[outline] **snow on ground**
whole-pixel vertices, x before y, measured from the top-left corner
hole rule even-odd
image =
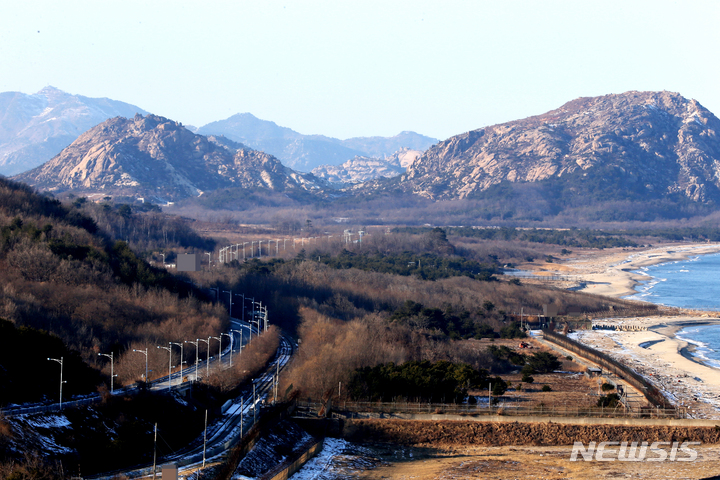
[[[373,451],[364,446],[348,442],[342,439],[326,438],[324,442],[323,448],[319,454],[308,462],[305,466],[289,479],[293,480],[337,480],[356,477],[361,472],[375,468],[382,463]]]
[[[335,478],[331,471],[331,464],[335,458],[341,455],[349,447],[349,442],[342,439],[326,438],[323,445],[321,452],[315,457],[308,462],[297,473],[290,477],[290,480],[325,480]]]
[[[11,448],[17,451],[25,451],[36,450],[52,454],[64,454],[73,453],[73,449],[58,444],[56,440],[56,435],[62,435],[64,430],[72,428],[71,422],[63,415],[53,414],[48,415],[44,414],[27,414],[7,418],[6,420],[10,425],[13,431],[13,445]]]
[[[63,415],[43,415],[39,416],[26,416],[25,421],[28,425],[38,428],[56,428],[67,427],[71,425],[71,422]]]

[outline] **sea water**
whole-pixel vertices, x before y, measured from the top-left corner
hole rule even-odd
[[[635,272],[646,277],[636,289],[638,293],[625,298],[684,308],[710,310],[720,310],[720,254],[712,254],[692,257],[684,260],[660,264],[643,268]]]
[[[693,356],[701,360],[708,365],[716,368],[720,368],[720,325],[700,325],[698,326],[687,327],[674,334],[677,338],[695,346],[695,348],[692,352]]]
[[[645,301],[670,306],[706,310],[720,310],[720,254],[694,256],[684,260],[650,266],[636,272],[648,278],[635,289],[639,292],[626,298]],[[677,332],[676,337],[696,346],[692,354],[709,365],[720,368],[720,325],[704,325],[687,327]]]

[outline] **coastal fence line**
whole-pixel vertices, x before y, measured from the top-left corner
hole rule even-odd
[[[633,370],[614,359],[608,355],[573,340],[563,335],[544,329],[543,332],[543,338],[564,348],[590,361],[599,365],[605,369],[621,378],[640,391],[653,406],[657,408],[670,409],[674,407],[661,392]]]
[[[487,403],[471,404],[424,403],[420,402],[346,402],[334,404],[331,414],[332,418],[381,418],[385,415],[404,414],[440,414],[466,416],[537,416],[591,418],[645,418],[682,419],[687,417],[686,412],[673,408],[663,408],[627,409],[621,406],[615,407],[589,407],[554,405],[521,406],[514,403],[511,398],[496,397],[500,402],[489,407]],[[313,412],[318,412],[324,404],[315,402],[299,402],[297,404],[296,416],[311,417],[318,417]]]

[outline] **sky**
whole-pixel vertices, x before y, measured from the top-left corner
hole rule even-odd
[[[0,0],[0,92],[17,91],[30,94],[50,85],[70,93],[123,101],[188,125],[199,126],[245,111],[305,134],[321,134],[344,139],[359,136],[390,136],[409,130],[440,139],[482,127],[543,113],[576,98],[639,90],[670,90],[694,99],[720,116],[720,64],[717,53],[720,49],[720,1],[514,1],[506,0],[484,1],[339,1],[184,1],[25,1]]]

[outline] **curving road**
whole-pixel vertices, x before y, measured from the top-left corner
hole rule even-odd
[[[280,339],[280,344],[274,359],[269,364],[263,373],[252,382],[255,388],[255,395],[253,399],[253,387],[250,386],[234,399],[221,417],[207,427],[207,440],[204,445],[204,436],[201,435],[184,449],[169,456],[163,457],[156,462],[158,466],[168,463],[178,464],[179,474],[184,470],[193,470],[202,465],[203,459],[216,458],[223,455],[239,442],[242,434],[248,431],[253,424],[255,418],[259,418],[261,411],[259,407],[271,392],[274,386],[276,374],[286,367],[294,351],[293,340],[283,334]],[[126,470],[110,472],[89,478],[102,479],[110,479],[118,475],[124,475],[131,478],[152,475],[152,464],[134,466]]]

